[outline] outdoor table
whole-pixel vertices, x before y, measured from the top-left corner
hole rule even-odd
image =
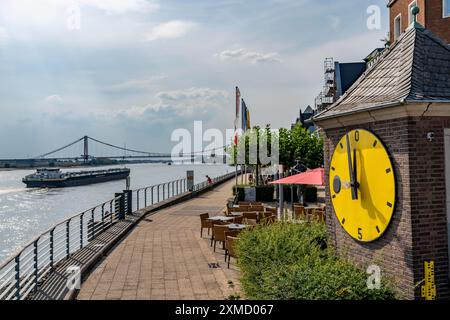
[[[248,227],[247,225],[243,224],[232,224],[228,225],[228,227],[230,230],[242,230]]]
[[[208,218],[208,220],[213,221],[221,221],[225,222],[230,221],[234,219],[233,217],[219,216],[214,216],[216,217],[212,217]]]
[[[230,211],[229,216],[238,217],[242,216],[243,214],[243,212],[231,212]]]

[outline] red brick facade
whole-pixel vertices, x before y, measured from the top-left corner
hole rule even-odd
[[[443,0],[417,0],[417,4],[420,9],[420,12],[418,16],[418,22],[426,28],[430,30],[439,37],[443,39],[445,42],[450,44],[450,17],[444,18],[443,15]],[[409,16],[408,8],[413,0],[397,0],[390,2],[389,12],[390,20],[390,40],[392,44],[394,41],[394,20],[400,13],[402,18],[402,26],[401,31],[404,32],[409,26],[408,16]]]
[[[340,225],[335,216],[330,199],[327,196],[327,223],[332,244],[337,248],[339,252],[365,267],[374,264],[379,265],[384,273],[393,279],[399,291],[400,298],[417,300],[420,296],[420,287],[415,285],[424,279],[424,261],[434,260],[438,299],[446,299],[450,297],[449,288],[449,275],[446,203],[444,145],[444,128],[450,128],[450,117],[429,117],[427,118],[407,118],[374,122],[350,127],[324,130],[325,169],[328,167],[335,145],[348,129],[363,128],[372,131],[385,143],[390,153],[395,168],[397,183],[397,205],[392,221],[385,234],[375,242],[366,244],[353,240]],[[425,138],[428,131],[434,131],[434,139],[431,143]],[[329,196],[328,183],[326,187]]]

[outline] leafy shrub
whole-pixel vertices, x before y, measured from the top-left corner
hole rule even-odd
[[[326,226],[322,224],[300,224],[278,223],[269,226],[259,227],[253,230],[242,233],[236,247],[238,258],[238,263],[242,272],[241,282],[247,298],[252,299],[267,299],[284,300],[297,299],[320,300],[391,299],[395,297],[388,283],[383,283],[381,290],[369,290],[366,284],[367,274],[349,262],[338,258],[332,249],[326,248]]]

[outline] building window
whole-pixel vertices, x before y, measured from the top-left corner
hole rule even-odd
[[[414,21],[414,17],[412,13],[412,7],[413,9],[416,5],[417,7],[417,1],[414,1],[410,3],[408,7],[408,22],[410,26]],[[445,1],[447,0],[443,0]]]
[[[401,33],[402,20],[401,19],[401,14],[399,14],[394,20],[394,40],[396,40],[400,37]]]
[[[443,0],[443,16],[444,18],[449,17],[450,17],[450,0]]]

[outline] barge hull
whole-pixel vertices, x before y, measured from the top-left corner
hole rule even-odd
[[[47,181],[25,181],[27,188],[59,188],[80,186],[105,182],[125,179],[129,176],[129,172],[122,172],[120,173],[102,174],[90,176],[84,176],[68,178],[63,180]]]

